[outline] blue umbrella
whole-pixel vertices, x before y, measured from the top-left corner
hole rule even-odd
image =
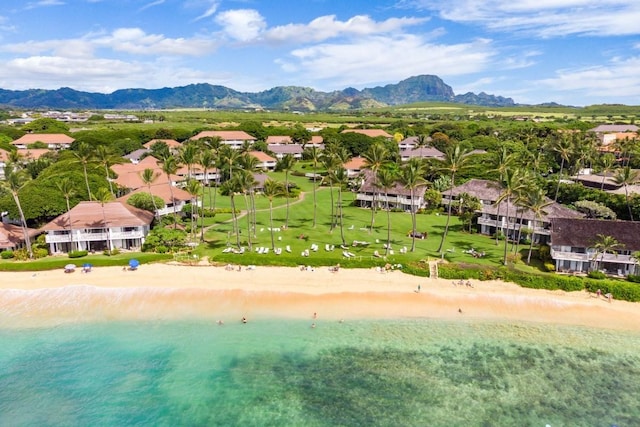
[[[136,259],[133,259],[129,260],[129,267],[133,269],[137,268],[140,264],[138,260]]]

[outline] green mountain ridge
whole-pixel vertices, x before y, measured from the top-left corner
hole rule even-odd
[[[359,90],[352,88],[329,92],[321,92],[309,87],[291,86],[281,86],[258,92],[240,92],[228,87],[203,83],[171,88],[151,89],[134,88],[118,90],[109,94],[83,92],[68,88],[53,90],[34,89],[18,91],[0,89],[0,105],[5,107],[37,109],[132,109],[207,108],[232,109],[255,108],[309,111],[358,109],[399,105],[428,101],[437,101],[486,106],[515,106],[514,100],[481,92],[477,95],[470,92],[463,95],[455,95],[451,87],[438,77],[433,75],[421,75],[408,78],[397,83]]]

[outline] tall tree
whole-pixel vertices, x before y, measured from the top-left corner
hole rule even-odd
[[[615,174],[613,178],[614,182],[618,185],[623,185],[625,190],[625,197],[630,219],[632,222],[634,219],[633,214],[629,199],[628,186],[636,184],[640,181],[640,173],[632,169],[628,166],[624,166]]]
[[[530,238],[530,242],[527,259],[527,264],[530,264],[531,256],[538,223],[542,220],[542,216],[546,214],[545,209],[553,203],[553,202],[546,198],[546,194],[543,189],[537,188],[536,190],[527,193],[525,204],[527,208],[532,212],[534,217],[532,230]]]
[[[166,175],[170,191],[170,195],[173,208],[174,227],[177,223],[176,202],[173,191],[173,185],[172,176],[175,175],[178,169],[178,163],[176,159],[173,155],[169,155],[163,158],[160,162],[162,171]]]
[[[269,225],[271,241],[271,249],[275,250],[274,230],[273,221],[273,201],[275,197],[279,197],[284,195],[284,188],[283,184],[277,181],[273,180],[269,178],[264,183],[263,195],[268,199],[269,203]]]
[[[341,166],[332,171],[332,180],[336,185],[338,190],[337,201],[337,208],[338,220],[340,228],[341,241],[343,246],[346,245],[346,242],[344,234],[343,213],[343,206],[342,191],[345,186],[347,186],[349,178],[346,169]]]
[[[107,246],[108,254],[111,255],[113,250],[113,244],[111,236],[109,224],[107,220],[105,208],[106,203],[107,204],[114,199],[108,188],[100,187],[96,193],[96,201],[100,203],[102,209],[104,230],[107,236]]]
[[[87,168],[89,164],[94,158],[94,152],[91,146],[84,142],[80,142],[77,147],[77,148],[73,153],[76,159],[76,161],[82,165],[88,197],[89,201],[92,201],[92,196],[88,178],[88,173]]]
[[[513,155],[509,152],[506,146],[502,146],[495,156],[494,159],[494,167],[493,171],[498,172],[499,176],[499,182],[501,183],[508,168],[512,167],[515,159]],[[496,205],[497,210],[496,214],[495,233],[495,244],[498,245],[498,241],[500,224],[499,220],[500,214],[501,202],[497,202]]]
[[[285,182],[284,180],[286,199],[286,208],[285,227],[289,228],[288,227],[289,219],[289,206],[290,204],[289,199],[290,195],[289,188],[289,173],[293,168],[295,164],[295,158],[290,154],[286,154],[277,162],[276,169],[285,172]]]
[[[557,201],[559,190],[560,184],[562,180],[563,170],[564,172],[565,163],[569,161],[573,153],[573,144],[571,140],[568,135],[561,133],[557,133],[555,138],[553,139],[550,147],[552,151],[556,153],[560,157],[561,161],[560,170],[559,170],[557,186],[555,192],[554,201]]]
[[[388,255],[391,245],[391,216],[390,214],[391,210],[389,200],[388,190],[393,187],[394,187],[397,181],[397,175],[392,169],[388,168],[384,168],[379,170],[377,174],[378,176],[377,178],[379,187],[384,191],[385,199],[385,207],[387,214],[387,235],[385,251],[385,255]]]
[[[194,217],[198,214],[199,210],[198,201],[198,197],[202,190],[202,186],[199,181],[193,179],[189,179],[186,184],[185,189],[191,196],[191,207],[190,218],[191,238],[194,243],[196,239],[197,223],[194,226]]]
[[[70,247],[70,251],[74,251],[73,242],[73,233],[72,220],[70,212],[71,211],[70,204],[70,199],[76,195],[75,187],[72,181],[69,177],[64,177],[55,183],[57,188],[65,199],[66,203],[68,223],[69,225]]]
[[[230,198],[231,210],[232,217],[233,231],[236,237],[236,244],[238,249],[241,249],[240,235],[239,231],[238,222],[238,218],[236,210],[235,201],[235,196],[238,191],[238,184],[237,179],[230,179],[221,184],[221,194],[228,194]]]
[[[146,168],[141,172],[140,177],[143,183],[147,186],[148,192],[152,201],[154,210],[154,215],[158,220],[158,208],[156,204],[155,198],[151,190],[151,186],[158,176],[160,174],[153,169],[149,168]]]
[[[109,185],[109,189],[114,198],[115,195],[111,178],[110,167],[117,163],[118,159],[106,145],[98,145],[95,150],[95,157],[99,164],[104,168],[105,172],[105,177]]]
[[[595,251],[594,261],[595,259],[597,264],[596,266],[598,270],[601,269],[602,264],[604,257],[605,253],[610,253],[617,254],[620,249],[624,248],[624,244],[620,243],[617,239],[609,235],[601,234],[597,234],[592,246]],[[601,257],[599,261],[597,260],[598,256]]]
[[[199,156],[199,149],[198,144],[192,141],[188,141],[180,147],[178,156],[181,163],[187,167],[187,178],[189,181],[192,177],[194,165],[198,162]]]
[[[410,209],[412,221],[412,241],[411,252],[415,252],[415,242],[417,231],[417,214],[416,197],[415,193],[417,188],[425,184],[424,173],[425,171],[423,162],[418,158],[412,158],[400,169],[400,179],[404,186],[410,190]]]
[[[224,145],[220,147],[218,159],[219,163],[219,168],[224,175],[225,179],[233,179],[233,173],[237,168],[237,161],[241,154],[237,150],[233,148],[228,145]]]
[[[29,258],[33,260],[33,253],[29,234],[28,233],[28,229],[25,217],[20,200],[19,193],[28,181],[28,175],[24,172],[26,171],[19,169],[15,164],[9,163],[5,166],[4,171],[5,179],[3,185],[11,194],[19,212],[21,222],[21,226],[26,247]]]
[[[602,178],[600,191],[604,190],[604,186],[606,178],[609,173],[614,171],[617,167],[617,162],[614,154],[607,153],[600,157],[598,164]]]
[[[313,220],[312,227],[315,228],[317,219],[317,174],[318,166],[321,161],[321,151],[316,146],[312,146],[309,150],[310,159],[312,163],[313,171]]]
[[[503,264],[507,266],[507,259],[509,235],[509,225],[510,205],[514,202],[514,198],[517,193],[522,187],[522,182],[520,178],[520,174],[517,169],[507,169],[503,181],[503,190],[497,201],[503,202],[502,201],[506,202],[506,214],[505,216],[507,224],[507,230],[504,236],[504,251]]]
[[[449,199],[452,200],[452,190],[455,185],[455,178],[456,174],[462,171],[467,167],[468,159],[468,150],[459,146],[461,145],[457,143],[445,149],[445,156],[441,170],[448,172],[449,174],[452,186],[449,191]],[[452,203],[449,203],[447,211],[447,217],[444,230],[439,247],[437,252],[442,253],[448,232],[452,208]]]
[[[376,204],[377,183],[378,177],[377,173],[385,164],[388,160],[388,151],[384,145],[380,142],[376,142],[370,146],[368,150],[362,155],[365,160],[365,168],[371,172],[373,183],[373,189],[371,209],[370,233],[372,234],[375,220]]]
[[[212,190],[210,185],[209,175],[209,171],[215,167],[216,161],[214,151],[207,146],[204,146],[198,157],[198,163],[203,169],[204,177],[204,185],[206,185],[207,192],[209,196],[209,206],[212,211],[215,212],[215,208],[212,202],[212,191],[214,192],[216,191],[216,187]],[[201,215],[201,241],[204,241],[204,192],[203,197],[202,203],[203,215]]]

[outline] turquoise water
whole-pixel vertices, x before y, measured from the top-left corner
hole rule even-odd
[[[267,320],[219,325],[204,321],[78,324],[40,329],[0,329],[0,426],[544,426],[640,426],[640,334],[534,324],[507,324],[424,320],[335,322],[318,319],[314,330],[310,320]]]

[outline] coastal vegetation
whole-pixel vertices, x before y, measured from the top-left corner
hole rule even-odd
[[[632,171],[640,166],[637,141],[625,141],[615,148],[622,156],[623,165],[611,164],[611,155],[600,155],[597,143],[587,130],[598,120],[633,123],[640,111],[593,107],[591,116],[570,114],[561,108],[519,110],[515,107],[493,111],[480,107],[417,104],[390,109],[294,114],[289,112],[191,111],[134,112],[143,123],[124,123],[92,118],[78,131],[50,119],[40,119],[22,127],[0,126],[0,148],[16,153],[10,142],[28,131],[71,133],[75,139],[70,150],[53,151],[36,160],[22,159],[15,166],[25,178],[15,183],[8,181],[0,193],[0,210],[36,228],[85,199],[106,202],[123,191],[114,187],[112,165],[125,161],[121,156],[135,150],[151,139],[175,139],[183,144],[176,157],[160,142],[151,147],[151,154],[159,159],[164,176],[174,175],[180,165],[220,170],[222,183],[188,180],[185,189],[203,206],[157,219],[144,249],[162,254],[158,258],[142,253],[141,262],[175,256],[195,261],[272,265],[342,265],[346,267],[397,266],[412,274],[429,275],[429,261],[448,261],[440,267],[440,277],[499,278],[534,287],[567,289],[613,289],[617,297],[638,301],[637,285],[619,280],[585,279],[548,274],[548,249],[534,245],[534,231],[524,230],[515,243],[497,232],[494,238],[473,233],[474,205],[440,207],[438,200],[452,186],[476,177],[500,182],[504,189],[499,200],[511,199],[541,215],[545,208],[545,196],[594,215],[629,219],[640,218],[640,198],[629,194],[615,194],[566,182],[566,178],[585,168],[610,171],[625,188],[639,179]],[[357,182],[346,174],[344,163],[359,155],[365,159],[365,169],[373,173],[378,191],[373,195],[374,201],[396,182],[411,190],[427,184],[429,198],[436,201],[426,210],[395,211],[375,203],[372,208],[358,208],[354,203]],[[248,151],[269,151],[264,139],[271,135],[287,135],[305,144],[313,133],[324,137],[325,151],[306,147],[302,161],[287,155],[279,161],[275,172],[271,172],[262,192],[254,192],[256,164]],[[245,130],[259,140],[235,151],[215,140],[190,141],[197,132],[207,129]],[[429,159],[400,163],[397,140],[410,136],[445,153],[445,160]],[[56,268],[65,263],[65,258],[52,257],[26,263],[0,259],[0,269],[25,269]],[[397,139],[391,141],[340,131],[350,128],[383,128]],[[110,256],[88,255],[86,259],[95,265],[126,265],[127,255]],[[132,203],[154,211],[160,200],[141,192]],[[142,178],[148,190],[158,175],[147,170]],[[224,250],[230,248],[248,248],[243,255]],[[257,253],[255,248],[270,247],[270,254]],[[483,257],[471,257],[471,253],[484,253]]]

